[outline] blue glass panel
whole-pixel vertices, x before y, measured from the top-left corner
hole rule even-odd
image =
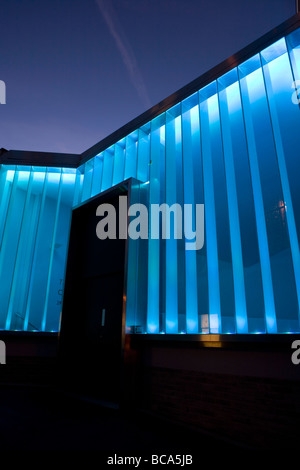
[[[138,134],[137,130],[126,137],[125,163],[125,167],[124,178],[125,180],[131,177],[132,177],[136,178],[137,170],[137,154],[138,138]]]
[[[15,166],[10,167],[2,165],[0,171],[0,247],[1,247],[4,230],[5,225],[6,221],[8,207],[11,194],[12,187],[15,175]]]
[[[74,195],[73,206],[80,204],[82,198],[82,194],[84,177],[84,165],[83,165],[77,169],[76,173],[76,177]]]
[[[147,327],[147,320],[148,274],[148,238],[138,238],[136,241],[138,254],[136,270],[137,280],[135,287],[136,293],[136,312],[135,323],[142,326],[142,331],[146,331]],[[145,206],[147,208],[149,205],[149,184],[145,183],[136,183],[139,189],[138,194],[138,203]]]
[[[87,200],[91,197],[92,187],[92,183],[94,167],[94,159],[92,159],[85,163],[84,168],[84,175],[83,186],[82,191],[81,202],[83,202]]]
[[[63,190],[63,182],[62,175],[61,173],[59,179],[58,192],[54,216],[54,220],[53,229],[49,240],[50,244],[49,257],[49,261],[47,269],[47,275],[45,278],[45,296],[43,308],[43,314],[41,324],[41,330],[45,332],[46,325],[48,304],[50,287],[51,283],[51,275],[53,264],[54,259],[55,243],[56,236],[58,228],[59,215],[60,211],[61,201]]]
[[[289,35],[286,38],[287,47],[288,49],[294,77],[297,82],[295,83],[296,87],[296,89],[299,89],[300,84],[299,79],[300,81],[300,29],[297,29],[297,30],[293,32]],[[297,101],[297,95],[294,96],[295,104]]]
[[[225,164],[225,169],[228,200],[229,220],[230,234],[232,250],[233,275],[234,281],[235,305],[237,332],[244,333],[248,332],[246,305],[245,296],[244,279],[241,242],[240,235],[240,229],[238,213],[237,193],[235,183],[234,161],[233,160],[232,151],[230,141],[231,139],[229,123],[230,124],[228,116],[222,116],[222,134],[224,150]],[[232,74],[230,73],[227,80],[225,80],[224,86],[229,86],[232,82]],[[215,188],[220,188],[217,184]],[[221,110],[222,108],[222,99],[221,102]],[[216,190],[218,195],[219,191],[220,190]]]
[[[112,185],[113,170],[114,162],[114,146],[113,146],[103,152],[104,157],[103,164],[103,170],[101,186],[101,191],[103,191],[111,187]]]
[[[68,237],[70,228],[72,203],[74,194],[75,180],[75,174],[70,170],[63,170],[61,178],[61,188],[60,203],[57,207],[57,219],[52,238],[51,255],[51,261],[48,273],[47,292],[44,310],[44,316],[42,326],[43,331],[59,331],[62,304],[63,288],[64,284],[65,266],[67,255]]]
[[[165,260],[162,255],[163,245],[162,240],[149,237],[148,246],[148,280],[147,329],[148,333],[158,333],[165,330],[165,292],[163,288],[163,284]],[[149,200],[149,208],[153,204],[163,204],[165,196],[164,192],[165,156],[165,119],[164,115],[163,118],[159,118],[152,121],[151,126],[151,146],[150,169]],[[152,230],[151,219],[150,215],[149,224],[149,229],[150,235]]]
[[[176,203],[177,216],[179,219],[179,226],[182,230],[183,187],[182,183],[182,146],[181,123],[181,107],[178,105],[166,113],[166,184],[166,198],[165,202],[170,210],[170,236],[166,240],[166,333],[177,333],[186,330],[185,303],[185,279],[184,256],[184,238],[176,230],[176,220],[175,213],[172,214],[171,207]]]
[[[220,106],[224,147],[225,163],[229,162],[230,172],[229,176],[230,185],[236,189],[237,207],[238,212],[236,215],[240,232],[243,268],[243,276],[245,288],[245,297],[247,309],[247,318],[241,319],[240,326],[246,332],[265,332],[265,320],[264,316],[265,310],[262,286],[262,280],[259,253],[257,233],[251,177],[249,169],[249,164],[239,86],[238,80],[219,92],[220,100]],[[238,79],[235,68],[230,74],[232,78],[233,71],[236,79]],[[222,77],[219,82],[222,83]]]
[[[166,333],[178,333],[178,284],[177,271],[178,267],[177,262],[177,241],[174,236],[174,220],[170,216],[170,229],[171,233],[170,238],[166,240]],[[171,206],[177,202],[176,191],[176,138],[175,119],[169,115],[166,121],[166,176],[166,199],[165,201],[168,206]]]
[[[94,159],[94,168],[93,175],[92,188],[91,195],[92,197],[100,193],[101,189],[102,180],[103,168],[103,154],[99,154],[101,155],[97,155]]]
[[[51,258],[53,235],[56,229],[57,211],[60,202],[61,192],[61,169],[48,169],[43,190],[39,220],[37,228],[36,239],[27,304],[24,329],[34,330],[38,330],[42,331],[45,325],[46,318],[45,305],[47,296],[49,273],[51,266]]]
[[[287,50],[285,38],[281,38],[281,39],[272,44],[266,48],[262,51],[261,50],[261,55],[264,64],[267,63],[271,62],[285,54],[286,54]]]
[[[150,125],[146,125],[139,129],[138,140],[138,158],[137,175],[137,179],[143,182],[147,182],[149,179],[149,172],[150,150]]]
[[[204,204],[203,160],[202,159],[200,129],[200,107],[198,103],[198,93],[183,102],[183,156],[184,178],[184,191],[189,200],[194,198],[189,189],[189,184],[192,183],[193,187],[195,204]],[[204,246],[195,252],[196,262],[196,280],[197,284],[196,289],[198,306],[198,331],[201,333],[209,333],[209,312],[208,289],[207,252],[206,238],[204,233]],[[187,294],[192,298],[196,295],[189,286],[189,276],[186,274],[186,283]],[[188,318],[188,306],[187,308],[187,331],[193,328],[193,320]],[[190,160],[187,170],[187,175],[185,168],[186,160]],[[186,251],[186,256],[193,258],[189,251]],[[194,177],[189,182],[189,172]],[[193,266],[189,266],[189,270],[193,271]],[[188,270],[186,265],[186,272],[187,274]]]
[[[262,279],[258,244],[257,231],[255,215],[253,193],[246,140],[239,85],[238,81],[236,81],[224,90],[220,92],[220,103],[225,155],[228,158],[232,158],[232,162],[234,166],[234,173],[232,176],[235,180],[237,195],[238,213],[241,241],[247,309],[248,323],[248,333],[265,332],[265,309],[262,285]],[[234,70],[235,73],[237,79],[236,70]]]
[[[9,301],[11,289],[17,256],[24,211],[27,197],[27,192],[30,176],[30,167],[24,167],[21,171],[18,167],[14,179],[9,204],[3,236],[0,255],[0,328],[5,329],[10,329],[12,312],[8,312]]]
[[[195,161],[201,159],[200,144],[199,110],[198,99],[198,95],[196,95],[196,102],[192,99],[186,100],[182,105],[182,128],[183,150],[183,175],[184,197],[184,204],[188,204],[192,209],[192,225],[191,230],[195,230],[196,224],[196,201],[199,202],[195,196],[195,190],[197,186],[197,179],[200,175],[195,172]],[[186,295],[186,333],[198,333],[199,329],[198,318],[198,297],[197,274],[197,251],[185,249],[185,285]],[[187,243],[191,243],[191,240],[187,240]]]
[[[300,123],[300,109],[298,104],[294,104],[292,98],[294,77],[292,73],[290,61],[287,52],[281,54],[268,62],[269,57],[268,48],[261,53],[264,75],[276,149],[282,188],[283,192],[283,200],[278,202],[278,211],[286,218],[290,241],[295,278],[298,302],[297,308],[295,305],[294,296],[287,299],[285,318],[278,318],[278,331],[282,332],[287,331],[296,331],[299,327],[300,271],[300,260],[298,235],[300,228],[300,188],[299,184],[300,164],[297,151],[298,145],[298,134]]]
[[[46,169],[41,168],[31,171],[27,192],[25,205],[23,214],[18,247],[10,293],[9,305],[7,314],[6,329],[14,329],[23,330],[26,314],[27,297],[28,293],[35,243],[37,226],[40,214],[41,202],[41,195],[43,191]]]
[[[226,182],[223,155],[218,98],[216,94],[201,102],[200,107],[202,148],[203,156],[203,169],[206,235],[209,299],[209,325],[211,333],[232,333],[236,331],[234,314],[235,310],[233,291],[233,283],[231,251],[229,232],[228,209],[226,194]]]
[[[275,314],[282,321],[287,314],[287,298],[294,305],[293,309],[297,309],[297,301],[290,246],[287,228],[286,216],[283,201],[283,197],[271,122],[262,69],[260,68],[241,80],[241,85],[249,147],[249,154],[252,171],[252,177],[258,225],[264,290],[265,291],[266,321],[267,331],[271,333],[277,333],[277,320]]]
[[[143,333],[145,325],[139,324],[136,317],[137,313],[137,309],[136,294],[137,296],[136,288],[138,281],[137,275],[138,269],[138,240],[128,237],[128,252],[127,275],[127,282],[126,305],[126,333],[133,333],[138,332]],[[131,186],[131,191],[128,195],[131,205],[139,203],[139,189],[140,191],[139,183],[134,182]]]
[[[124,179],[124,175],[125,153],[125,147],[126,139],[122,139],[122,140],[118,142],[115,144],[114,161],[113,183],[113,185],[115,185],[123,181]]]

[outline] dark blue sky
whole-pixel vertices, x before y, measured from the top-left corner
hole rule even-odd
[[[295,0],[252,0],[248,2],[234,0],[0,0],[1,35],[0,79],[5,81],[7,89],[7,105],[0,105],[0,148],[80,153],[223,60],[282,22],[295,13]]]

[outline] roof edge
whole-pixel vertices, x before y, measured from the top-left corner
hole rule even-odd
[[[80,163],[80,155],[78,154],[58,153],[52,152],[26,151],[18,150],[9,150],[0,154],[0,164],[13,165],[39,166],[48,167],[56,167],[77,168]]]

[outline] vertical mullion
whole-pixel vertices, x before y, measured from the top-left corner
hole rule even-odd
[[[123,181],[124,171],[124,149],[121,142],[117,142],[115,145],[114,158],[113,179],[113,183],[112,181],[113,186]]]
[[[31,264],[30,273],[30,279],[27,297],[24,322],[24,331],[27,331],[28,329],[30,310],[30,303],[32,291],[32,286],[33,280],[32,278],[34,270],[34,267],[37,261],[37,244],[39,237],[39,233],[41,220],[43,212],[45,201],[47,184],[46,183],[47,179],[47,175],[48,169],[45,174],[42,194],[37,226],[35,234],[34,247],[34,252]]]
[[[147,132],[148,128],[146,127],[144,131],[141,127],[138,132],[138,138],[137,161],[137,169],[136,171],[137,179],[143,182],[149,181],[149,167],[150,145],[150,133]]]
[[[80,204],[82,198],[83,186],[84,180],[84,176],[81,172],[80,169],[77,169],[76,172],[76,178],[74,195],[73,206]]]
[[[178,333],[178,264],[177,241],[175,237],[175,231],[172,230],[171,215],[170,216],[170,238],[166,240],[166,333]],[[175,118],[167,113],[166,116],[166,185],[166,201],[167,207],[171,206],[177,202],[176,179],[176,140]]]
[[[58,196],[56,205],[56,209],[54,226],[52,236],[52,240],[50,254],[50,259],[47,278],[47,282],[46,293],[43,312],[41,327],[42,331],[45,331],[46,323],[47,312],[48,300],[50,288],[51,279],[51,275],[55,245],[56,234],[59,214],[62,191],[63,178],[62,177],[62,169],[60,172],[60,180],[59,185]]]
[[[217,240],[216,217],[214,186],[213,175],[212,156],[210,129],[209,112],[210,100],[215,98],[211,97],[199,105],[201,132],[201,143],[203,166],[204,197],[206,220],[206,232],[207,254],[208,284],[209,311],[210,327],[211,330],[211,319],[216,315],[220,323],[220,314],[221,310],[220,293],[219,266]]]
[[[138,248],[139,244],[137,240],[128,237],[128,251],[127,274],[127,281],[126,304],[126,332],[131,333],[135,333],[137,329],[135,327],[143,325],[136,325],[137,317],[136,313],[137,307],[137,288],[138,280],[137,276],[138,268]],[[139,183],[132,183],[129,187],[127,205],[127,220],[129,223],[128,210],[128,204],[133,205],[139,202]]]
[[[83,202],[89,199],[90,199],[92,190],[92,183],[94,167],[94,160],[92,159],[85,163],[84,168],[84,176],[83,187],[81,197],[81,202]]]
[[[237,188],[236,187],[233,152],[232,145],[230,141],[229,115],[222,116],[222,107],[219,90],[217,91],[220,114],[221,131],[223,146],[226,180],[228,202],[230,234],[232,250],[233,276],[234,282],[235,301],[236,309],[236,325],[238,333],[248,333],[248,323],[246,302],[245,285],[243,261],[241,237],[241,232],[238,208]]]
[[[160,238],[156,239],[151,236],[152,231],[151,208],[153,204],[160,204],[160,147],[161,143],[160,138],[160,128],[153,129],[153,122],[151,123],[150,144],[150,158],[151,162],[149,180],[150,178],[149,199],[149,215],[149,230],[150,236],[148,242],[148,285],[147,308],[147,331],[150,333],[159,333],[159,310],[160,264],[159,255],[160,257]]]
[[[103,156],[96,156],[94,160],[94,168],[92,182],[92,196],[94,196],[100,193],[101,192],[101,188],[103,172]]]
[[[193,160],[195,156],[193,152],[192,138],[193,140],[192,129],[193,125],[192,120],[192,114],[190,109],[184,112],[182,104],[181,108],[182,154],[183,182],[183,190],[184,204],[188,204],[191,205],[192,223],[192,227],[196,226],[196,213],[194,179]],[[197,275],[196,250],[187,250],[185,245],[185,279],[186,301],[186,329],[187,333],[198,333],[199,328],[198,321],[198,304]],[[186,243],[191,243],[191,241],[187,241]]]

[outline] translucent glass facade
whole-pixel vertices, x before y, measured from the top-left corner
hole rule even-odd
[[[74,202],[76,177],[76,170],[56,168],[50,168],[2,165],[0,172],[0,245],[0,328],[6,330],[43,331],[57,331],[59,327],[65,266],[68,244],[68,237],[71,215],[71,209]]]
[[[186,239],[129,239],[126,314],[126,331],[152,334],[245,333],[276,333],[299,332],[300,270],[299,238],[300,228],[300,156],[299,152],[300,110],[295,91],[300,79],[300,29],[273,44],[123,138],[85,163],[76,170],[67,169],[12,167],[2,165],[0,177],[1,204],[0,221],[0,328],[47,331],[59,329],[62,290],[72,206],[88,200],[95,195],[131,177],[136,178],[131,202],[151,204],[205,204],[205,243],[200,250],[186,250]]]

